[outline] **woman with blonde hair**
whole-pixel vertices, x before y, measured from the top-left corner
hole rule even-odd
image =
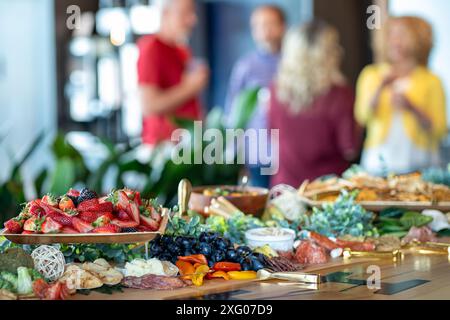
[[[340,70],[340,65],[343,51],[339,43],[339,36],[337,31],[326,23],[318,21],[313,21],[302,26],[291,29],[286,36],[282,51],[282,55],[277,76],[271,90],[269,118],[270,129],[279,129],[279,171],[271,180],[272,185],[283,183],[298,187],[304,180],[311,180],[327,174],[340,174],[348,168],[350,162],[358,153],[358,131],[353,115],[354,95],[351,89],[347,86],[343,75]]]
[[[362,71],[357,84],[357,95],[355,111],[357,121],[363,126],[367,127],[367,136],[364,146],[361,164],[367,171],[375,175],[398,174],[413,172],[432,166],[439,166],[439,144],[447,133],[445,99],[444,92],[440,79],[427,68],[429,56],[433,46],[433,38],[431,26],[421,18],[413,17],[391,17],[387,23],[386,44],[384,51],[385,62],[368,66]]]

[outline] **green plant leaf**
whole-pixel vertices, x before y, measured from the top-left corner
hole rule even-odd
[[[50,190],[51,194],[64,194],[68,190],[74,185],[76,176],[75,175],[75,166],[73,161],[69,158],[62,158],[57,160],[55,169],[51,177]]]
[[[417,212],[408,211],[400,219],[401,224],[408,229],[412,227],[421,227],[426,225],[432,222],[433,218],[428,216],[423,215]]]
[[[232,128],[236,128],[245,129],[247,125],[254,113],[258,104],[258,95],[261,88],[252,88],[244,91],[240,93],[236,99],[231,116],[231,124]]]

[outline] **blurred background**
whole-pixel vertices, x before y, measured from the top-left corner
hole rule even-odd
[[[112,186],[130,185],[157,196],[165,203],[172,199],[178,178],[189,174],[181,168],[174,168],[162,160],[152,159],[143,164],[133,152],[141,131],[141,115],[137,92],[137,79],[136,64],[138,57],[136,42],[140,36],[157,32],[159,26],[158,15],[151,0],[0,0],[0,143],[0,203],[12,211],[25,199],[47,192],[63,193],[67,187],[86,184],[102,193]],[[272,0],[287,12],[290,26],[316,18],[324,19],[339,30],[345,53],[343,70],[353,87],[363,67],[376,61],[377,57],[372,54],[371,45],[373,41],[382,41],[379,35],[367,28],[367,8],[373,4],[380,5],[383,15],[419,15],[432,23],[435,34],[435,46],[429,67],[442,78],[448,97],[450,93],[450,39],[447,34],[450,28],[450,1],[444,0]],[[249,25],[249,16],[254,6],[268,2],[261,0],[196,0],[199,21],[190,43],[195,56],[206,60],[211,69],[210,84],[202,98],[205,109],[223,108],[231,70],[238,57],[252,49],[253,45]],[[203,168],[192,176],[195,184],[237,182],[239,168]],[[81,14],[81,28],[76,30],[68,29],[67,22],[72,4],[78,6]],[[448,147],[445,141],[442,147],[448,163]]]

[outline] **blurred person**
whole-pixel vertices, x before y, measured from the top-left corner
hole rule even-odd
[[[398,17],[389,19],[387,26],[387,41],[385,51],[386,63],[367,66],[362,72],[357,83],[356,118],[359,123],[367,128],[367,136],[361,161],[362,167],[372,174],[377,175],[385,175],[389,173],[402,174],[420,170],[432,166],[439,165],[439,145],[447,132],[445,99],[443,87],[439,78],[427,68],[429,56],[433,46],[432,27],[425,20],[415,17]]]
[[[271,90],[269,121],[270,129],[279,129],[279,171],[271,180],[271,185],[286,184],[297,187],[305,180],[312,180],[325,175],[336,174],[341,175],[349,166],[351,161],[356,158],[360,141],[359,130],[353,117],[354,94],[351,88],[347,86],[346,81],[340,70],[343,50],[340,45],[338,33],[336,29],[321,21],[313,21],[302,26],[291,29],[287,34],[283,46],[280,66]]]
[[[170,121],[171,116],[195,120],[200,119],[202,114],[198,97],[200,93],[207,85],[209,77],[209,70],[204,64],[193,64],[190,51],[186,45],[187,41],[197,21],[194,0],[160,0],[155,1],[161,10],[161,20],[160,31],[156,34],[142,37],[138,42],[139,51],[138,68],[138,77],[143,117],[142,139],[144,144],[153,145],[163,141],[170,140],[172,132],[177,127]]]
[[[280,57],[280,52],[286,27],[286,19],[284,11],[279,7],[272,5],[263,5],[256,8],[251,15],[250,24],[253,38],[256,45],[256,50],[247,54],[238,60],[234,67],[230,78],[228,91],[226,99],[225,111],[227,115],[233,115],[236,98],[245,90],[257,88],[269,88],[277,69]],[[259,104],[256,109],[247,125],[247,128],[258,129],[267,129],[267,105]],[[268,187],[269,183],[269,177],[260,174],[260,164],[247,165],[250,175],[250,185],[262,187]],[[258,150],[252,150],[258,147],[254,142],[250,147],[248,152],[252,152],[258,155]]]

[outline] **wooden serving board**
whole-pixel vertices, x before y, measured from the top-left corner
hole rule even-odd
[[[77,294],[71,298],[75,300],[136,300],[164,300],[187,299],[194,299],[206,295],[242,289],[251,285],[264,282],[259,280],[241,280],[243,281],[234,280],[212,279],[214,280],[205,280],[204,285],[199,287],[193,286],[172,290],[150,290],[126,289],[121,293],[115,293],[111,295],[102,294],[97,292],[93,292],[88,295]],[[360,258],[346,260],[339,258],[331,261],[325,264],[310,266],[300,271],[308,273],[317,273],[323,275],[328,273],[336,268],[341,268],[374,261],[374,259]],[[266,282],[274,283],[287,282],[282,280],[267,280]]]
[[[167,210],[163,210],[163,218],[159,230],[155,232],[115,233],[117,234],[97,234],[93,233],[81,234],[30,234],[26,235],[20,234],[8,234],[5,230],[0,233],[0,236],[2,236],[14,243],[21,244],[37,245],[38,244],[54,244],[58,243],[63,244],[93,244],[100,243],[104,244],[125,243],[144,243],[152,240],[159,235],[164,234],[167,226],[169,215]]]
[[[356,202],[369,211],[373,211],[378,212],[388,208],[399,208],[416,211],[429,210],[429,209],[443,211],[443,212],[450,211],[450,202],[441,202],[437,203],[427,202],[419,202],[397,201],[361,201]],[[333,202],[327,201],[316,201],[302,196],[302,201],[311,207],[321,208],[324,204]]]

